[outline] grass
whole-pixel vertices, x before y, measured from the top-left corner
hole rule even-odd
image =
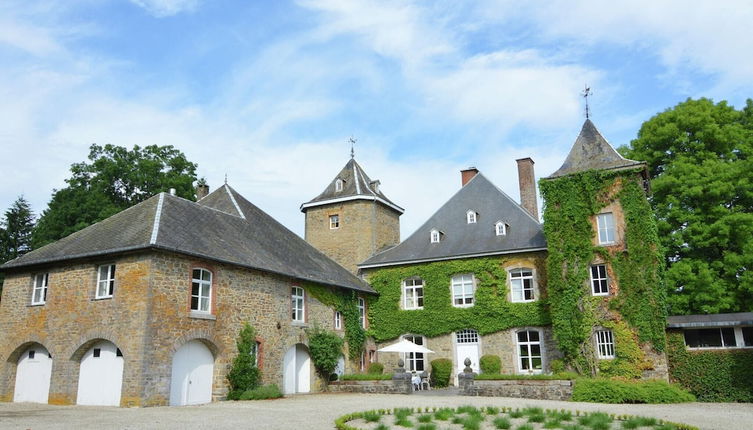
[[[511,425],[511,421],[506,417],[498,417],[493,420],[493,424],[496,429],[500,429],[505,430],[510,429]]]

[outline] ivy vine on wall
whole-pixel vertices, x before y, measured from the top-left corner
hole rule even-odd
[[[342,313],[345,332],[345,339],[348,349],[348,359],[355,360],[359,358],[363,350],[366,339],[366,333],[360,323],[360,317],[357,303],[358,301],[358,296],[355,291],[343,291],[320,285],[307,282],[304,286],[306,291],[319,301],[325,305],[333,308]],[[368,296],[362,296],[368,304],[372,299]]]

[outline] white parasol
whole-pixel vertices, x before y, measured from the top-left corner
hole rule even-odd
[[[403,339],[398,342],[378,349],[379,352],[389,352],[412,353],[433,353],[435,352],[421,345],[418,345],[412,342],[405,339]]]

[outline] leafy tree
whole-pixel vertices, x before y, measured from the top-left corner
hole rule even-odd
[[[260,372],[256,364],[256,349],[255,330],[250,324],[246,322],[240,332],[236,343],[238,351],[238,355],[234,359],[231,369],[227,376],[228,381],[230,385],[230,391],[227,398],[233,400],[238,400],[244,392],[257,388],[260,380]]]
[[[53,191],[52,199],[40,219],[33,235],[34,248],[61,238],[145,200],[155,194],[174,187],[178,196],[193,200],[196,164],[188,161],[182,152],[171,146],[147,146],[143,148],[136,146],[131,150],[122,147],[110,145],[101,146],[94,144],[90,147],[89,162],[74,163],[71,167],[71,177],[65,181],[69,184],[63,189]]]
[[[753,184],[753,100],[749,99],[742,110],[737,110],[723,101],[715,104],[712,100],[703,98],[698,100],[689,99],[643,123],[636,139],[627,147],[620,148],[626,157],[648,162],[653,194],[650,199],[658,221],[659,235],[667,252],[666,281],[670,314],[733,312],[753,310]]]
[[[326,384],[329,380],[330,375],[334,372],[337,366],[339,358],[343,355],[343,348],[344,342],[342,338],[333,332],[315,326],[307,331],[309,342],[309,349],[314,366],[317,372]]]

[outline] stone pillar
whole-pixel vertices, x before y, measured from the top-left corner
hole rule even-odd
[[[464,368],[462,373],[458,374],[458,382],[460,390],[463,395],[476,395],[474,388],[474,379],[477,374],[470,368],[471,361],[468,357],[464,361],[465,368]]]
[[[198,184],[196,187],[196,197],[197,201],[200,200],[205,197],[209,194],[209,186],[206,184]]]
[[[405,371],[404,365],[404,361],[402,358],[398,360],[398,367],[394,371],[392,379],[394,385],[397,392],[406,394],[410,394],[413,392],[413,388],[411,380],[412,374]]]

